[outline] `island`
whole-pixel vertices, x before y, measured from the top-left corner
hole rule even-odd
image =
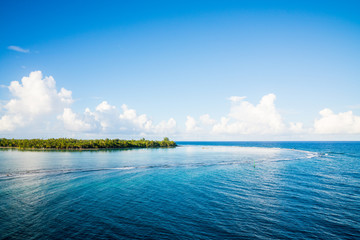
[[[166,137],[161,141],[145,140],[144,138],[139,140],[132,140],[110,139],[95,139],[87,140],[83,139],[63,138],[36,139],[12,139],[0,138],[0,148],[15,148],[25,150],[88,150],[111,149],[118,149],[141,148],[168,148],[177,146],[175,142],[170,140]]]

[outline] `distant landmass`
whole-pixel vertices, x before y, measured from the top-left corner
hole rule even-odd
[[[161,141],[145,140],[144,138],[140,140],[132,140],[110,139],[96,139],[88,140],[67,138],[63,138],[37,139],[12,139],[0,138],[0,147],[3,148],[33,149],[37,149],[62,150],[70,150],[101,149],[113,149],[136,148],[159,148],[176,147],[176,142],[168,140],[170,139],[166,137]]]

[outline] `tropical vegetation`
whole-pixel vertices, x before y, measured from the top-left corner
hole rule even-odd
[[[176,145],[175,141],[171,141],[166,137],[161,141],[145,140],[144,138],[139,140],[135,140],[105,139],[96,139],[88,140],[67,138],[63,138],[37,139],[12,139],[0,138],[0,147],[7,148],[30,149],[47,149],[70,150],[95,149],[112,149],[135,148],[154,148],[175,147]]]

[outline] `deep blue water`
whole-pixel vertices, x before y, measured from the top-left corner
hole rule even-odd
[[[55,151],[28,151],[0,150],[0,239],[228,239],[360,239],[360,142],[179,142],[179,147],[172,149],[143,149],[131,150],[67,152]]]

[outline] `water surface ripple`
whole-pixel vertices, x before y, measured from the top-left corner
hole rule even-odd
[[[360,143],[356,142],[211,142],[182,142],[177,149],[140,149],[128,151],[93,151],[73,152],[0,150],[0,239],[7,239],[211,239],[360,239]]]

